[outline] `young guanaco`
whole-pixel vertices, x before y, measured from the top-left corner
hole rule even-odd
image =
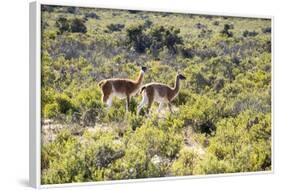
[[[121,99],[125,99],[126,97],[126,110],[127,112],[129,108],[130,98],[133,96],[137,94],[142,84],[142,83],[144,76],[145,71],[146,73],[147,68],[143,66],[141,69],[139,74],[136,80],[117,78],[106,79],[99,82],[98,85],[100,86],[102,93],[102,101],[107,104],[108,108],[110,108],[112,104],[112,98],[115,96]]]
[[[159,103],[158,112],[161,111],[163,104],[168,104],[170,112],[172,112],[171,103],[177,96],[179,92],[180,86],[180,80],[184,80],[187,78],[181,74],[177,74],[174,87],[170,87],[167,85],[159,83],[150,83],[145,85],[141,88],[142,100],[140,104],[138,105],[137,109],[137,113],[139,113],[143,106],[148,105],[148,113],[154,101]]]

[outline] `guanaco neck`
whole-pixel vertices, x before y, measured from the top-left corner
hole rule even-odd
[[[135,82],[137,85],[137,86],[141,85],[142,81],[143,81],[144,71],[141,70],[139,74],[137,80],[136,78]]]
[[[180,86],[180,81],[178,76],[176,76],[175,81],[175,85],[172,90],[173,90],[173,94],[175,95],[179,92]]]

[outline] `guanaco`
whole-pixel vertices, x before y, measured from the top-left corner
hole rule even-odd
[[[145,71],[146,73],[147,68],[143,66],[142,66],[139,74],[136,80],[117,78],[106,79],[99,82],[98,85],[100,86],[102,93],[102,101],[110,108],[112,104],[112,99],[114,96],[119,98],[121,99],[125,99],[126,97],[126,111],[130,110],[129,109],[130,98],[138,93],[139,90],[142,84],[142,83],[144,76]]]
[[[164,103],[168,104],[168,105],[170,112],[172,112],[171,103],[177,96],[179,92],[180,86],[180,80],[184,80],[187,78],[181,74],[177,74],[175,79],[175,83],[174,87],[170,87],[167,85],[160,83],[155,83],[155,82],[147,84],[142,87],[140,92],[142,95],[142,100],[140,104],[138,105],[137,109],[137,113],[138,115],[143,106],[148,105],[148,106],[147,115],[154,101],[159,103],[158,112],[160,112]]]

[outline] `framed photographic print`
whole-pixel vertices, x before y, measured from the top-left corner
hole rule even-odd
[[[117,9],[113,7],[99,7],[91,5],[37,1],[30,4],[30,182],[33,187],[52,187],[56,186],[124,182],[217,176],[268,173],[273,172],[272,125],[272,87],[273,17],[263,17],[236,15],[164,11],[156,10]]]

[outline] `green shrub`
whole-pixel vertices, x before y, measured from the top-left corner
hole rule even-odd
[[[92,86],[90,87],[81,89],[79,92],[75,93],[75,97],[72,102],[77,110],[80,115],[79,120],[81,119],[82,122],[84,126],[88,126],[92,125],[94,126],[96,122],[103,119],[105,114],[104,112],[104,108],[103,103],[101,100],[101,94],[97,86]]]
[[[115,101],[113,101],[112,105],[107,111],[107,113],[105,117],[105,122],[119,122],[124,121],[125,113],[126,115],[125,101],[117,100]]]
[[[258,34],[258,32],[254,31],[250,31],[246,30],[243,32],[243,36],[246,37],[250,36],[251,37],[259,35]]]
[[[216,174],[229,173],[233,171],[232,166],[233,165],[230,165],[223,160],[218,160],[217,157],[212,154],[206,154],[204,158],[198,164],[194,170],[194,173],[200,175],[212,174]]]
[[[71,135],[70,130],[64,130],[59,134],[54,142],[46,145],[42,147],[44,157],[42,157],[42,162],[45,163],[44,166],[50,166],[42,170],[42,184],[54,184],[71,182],[76,181],[80,181],[78,177],[82,175],[85,171],[83,167],[83,163],[81,158],[82,154],[78,152],[80,148],[78,141],[78,139]]]
[[[67,95],[63,94],[58,94],[55,98],[55,102],[57,103],[58,107],[58,111],[63,114],[67,114],[70,111],[74,111],[75,109],[74,105],[73,105],[72,101]]]
[[[191,150],[187,148],[184,148],[180,151],[179,156],[173,163],[171,167],[172,174],[175,176],[180,176],[193,175],[195,171],[194,171],[198,161],[199,161],[199,157],[196,152],[193,151],[195,150]]]
[[[66,9],[68,13],[74,14],[77,13],[77,12],[79,8],[75,7],[67,7],[67,9]]]
[[[207,174],[214,173],[242,172],[255,171],[262,171],[271,169],[271,124],[270,114],[265,114],[246,111],[241,113],[236,117],[232,117],[218,121],[216,135],[210,139],[210,145],[207,150],[208,152],[207,157],[199,165],[200,171]]]
[[[146,125],[136,129],[136,131],[131,138],[128,143],[128,148],[130,145],[135,146],[143,150],[145,150],[146,154],[151,158],[155,155],[172,158],[177,154],[181,147],[182,143],[182,137],[180,134],[176,134],[174,130],[172,129],[166,131],[156,128],[158,126],[153,126],[153,123],[149,123]]]
[[[136,51],[140,53],[144,53],[145,52],[147,40],[145,34],[143,32],[143,26],[141,25],[134,25],[136,26],[131,26],[126,29],[126,32],[128,40],[128,44],[132,46],[135,50]]]
[[[108,25],[107,26],[108,31],[113,32],[117,32],[122,30],[125,26],[124,24],[114,24],[112,23]]]
[[[50,104],[46,104],[44,107],[43,116],[45,118],[55,118],[59,112],[59,108],[58,104],[54,103]]]
[[[129,108],[128,108],[130,112],[136,114],[138,104],[140,103],[138,102],[137,101],[135,98],[131,98],[130,101]]]
[[[100,19],[100,17],[94,12],[88,12],[90,13],[86,13],[85,15],[87,18]]]
[[[229,30],[234,29],[234,26],[231,24],[226,24],[225,23],[224,28],[221,32],[221,34],[226,35],[228,37],[233,37],[233,32]]]
[[[170,132],[165,132],[161,130],[154,127],[148,125],[136,129],[135,133],[129,133],[132,135],[125,137],[126,146],[124,159],[119,161],[124,171],[120,179],[142,178],[151,177],[159,177],[164,176],[168,173],[170,159],[175,157],[175,156],[180,150],[182,141],[181,136],[175,134]]]
[[[69,32],[70,28],[70,24],[68,20],[66,19],[68,18],[63,17],[59,17],[57,21],[56,22],[56,26],[57,26],[59,30],[59,34],[61,34],[65,32]]]
[[[215,122],[219,119],[220,115],[220,111],[218,107],[217,106],[215,101],[205,96],[193,96],[194,99],[190,101],[186,104],[180,108],[180,113],[179,117],[184,121],[187,126],[191,126],[195,132],[198,132],[208,134],[214,134],[214,133],[216,129]]]
[[[126,30],[128,39],[128,44],[132,46],[136,51],[140,53],[144,53],[146,49],[150,49],[150,51],[154,56],[158,55],[159,51],[163,49],[165,46],[169,51],[170,53],[175,54],[177,51],[177,45],[179,45],[183,43],[183,39],[179,36],[180,30],[181,29],[176,29],[173,27],[166,28],[163,26],[156,26],[149,29],[147,29],[145,25],[134,25],[136,26],[131,26]]]
[[[42,181],[43,184],[52,184],[76,182],[97,181],[105,179],[107,174],[108,169],[112,163],[124,156],[124,152],[119,144],[115,143],[115,135],[112,133],[104,133],[102,132],[94,134],[84,133],[85,143],[79,142],[78,138],[73,136],[69,130],[65,130],[59,133],[55,141],[50,143],[43,146],[42,159],[42,169],[43,174]]]
[[[195,86],[195,88],[196,92],[200,93],[201,92],[208,86],[210,85],[210,81],[200,72],[196,73],[194,73],[191,80],[191,84]]]
[[[55,7],[53,6],[47,5],[43,5],[42,4],[41,9],[44,13],[45,11],[48,12],[53,12]]]
[[[271,27],[265,27],[267,28],[263,28],[261,29],[263,33],[271,33]]]
[[[73,100],[73,102],[76,107],[80,107],[80,108],[85,110],[88,109],[93,108],[97,109],[101,109],[103,104],[101,101],[101,93],[97,86],[91,86],[93,87],[84,88],[82,89],[78,92]]]
[[[179,35],[180,31],[180,29],[175,29],[174,27],[166,28],[163,26],[155,26],[148,31],[148,37],[150,41],[150,47],[152,50],[153,51],[158,51],[165,46],[166,46],[171,53],[175,54],[176,52],[176,45],[178,44],[182,44],[182,39]]]
[[[213,89],[214,87],[214,89],[217,93],[223,88],[225,83],[224,79],[217,79],[215,82]]]
[[[142,125],[145,118],[142,116],[137,115],[133,114],[130,114],[128,119],[129,121],[129,125],[131,126],[132,130],[136,130],[138,128],[142,126],[140,125]]]
[[[86,25],[85,25],[83,20],[78,18],[76,18],[72,20],[70,26],[70,31],[74,33],[85,33],[87,32],[87,28]]]
[[[181,55],[185,58],[193,58],[195,54],[194,48],[189,45],[185,45],[187,46],[181,46],[180,51]]]

